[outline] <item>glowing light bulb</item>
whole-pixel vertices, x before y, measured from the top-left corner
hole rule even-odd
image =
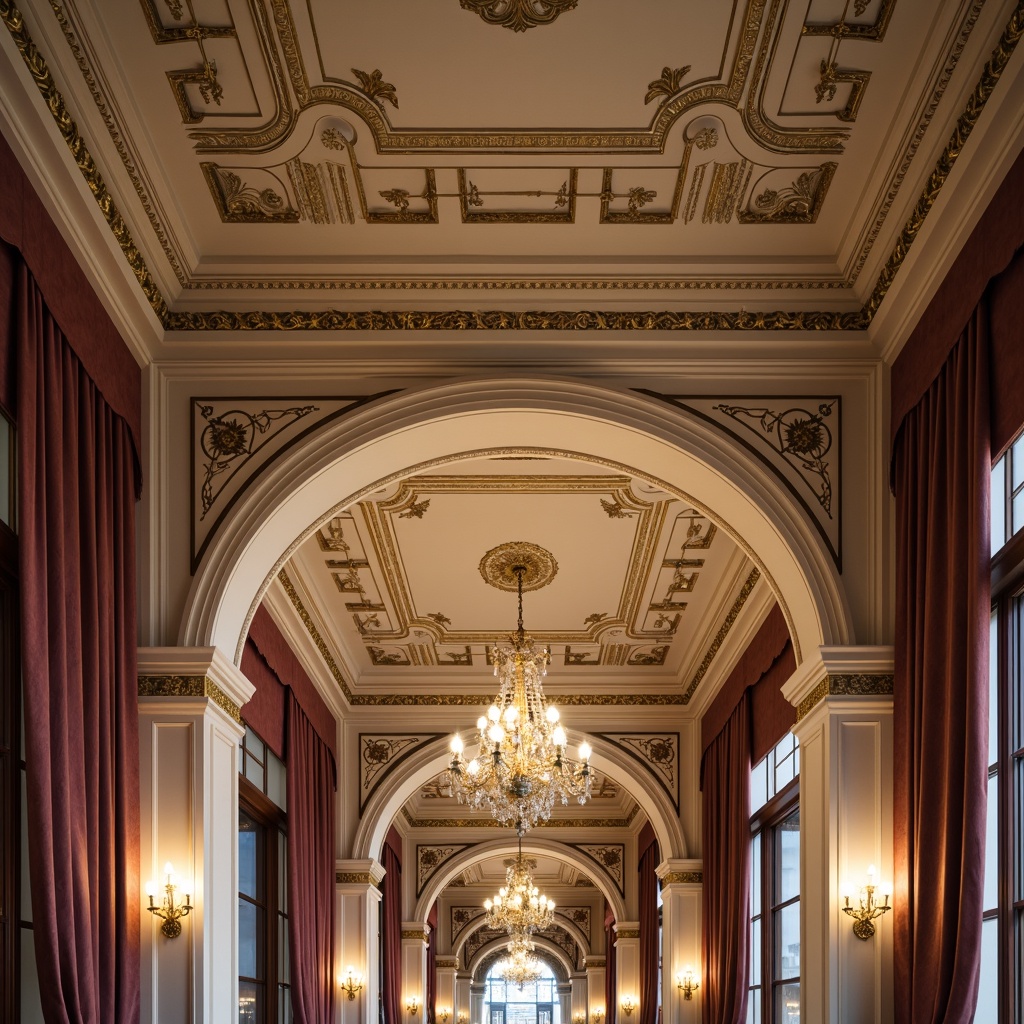
[[[496,704],[492,704],[488,710],[487,716],[490,721],[495,722],[499,721],[501,713]]]
[[[548,705],[546,712],[547,720],[552,724],[558,721],[560,714],[556,706],[552,705]]]
[[[155,895],[156,889],[156,883],[152,880],[148,880],[145,885],[145,892],[147,896],[152,897]]]
[[[493,724],[488,731],[488,737],[493,743],[498,744],[504,739],[505,733],[499,724]]]
[[[456,754],[461,754],[464,749],[464,745],[459,733],[456,733],[452,738],[450,744],[450,750]]]
[[[467,770],[470,775],[473,776],[477,775],[480,769],[480,765],[475,757],[467,765]]]
[[[578,750],[579,758],[583,761],[588,761],[592,754],[592,749],[588,742],[583,741],[579,746]]]
[[[567,737],[565,730],[561,725],[557,725],[553,731],[552,736],[552,740],[556,746],[562,748],[566,745]]]
[[[485,716],[481,716],[477,722],[477,727],[481,732],[485,731],[488,725],[488,720]]]

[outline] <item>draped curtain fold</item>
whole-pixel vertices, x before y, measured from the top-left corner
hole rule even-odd
[[[334,997],[335,788],[336,784],[334,758],[289,688],[286,721],[287,740],[288,856],[287,886],[288,890],[292,1014],[295,1024],[332,1024]]]
[[[615,1019],[617,1000],[617,980],[616,975],[617,967],[615,921],[610,905],[606,902],[605,926],[606,940],[605,1006],[606,1020],[611,1021]]]
[[[749,689],[741,695],[735,709],[717,736],[706,747],[701,764],[703,864],[702,914],[703,918],[702,957],[704,969],[702,1012],[703,1024],[739,1024],[746,1020],[749,958],[750,835],[751,701]]]
[[[383,952],[382,1006],[385,1024],[401,1024],[401,959],[402,955],[401,936],[402,909],[401,904],[401,838],[392,826],[385,841],[382,858],[385,875],[383,881]]]
[[[660,861],[660,851],[653,829],[648,822],[641,832],[638,845],[639,855],[639,957],[641,977],[640,983],[638,1024],[659,1024],[659,997],[660,925],[658,907],[659,884],[656,869]]]
[[[924,396],[905,416],[897,434],[893,462],[897,525],[896,554],[897,569],[894,702],[895,848],[896,873],[893,917],[897,1024],[965,1024],[972,1020],[978,993],[984,880],[988,743],[989,520],[989,435],[988,324],[984,300]]]
[[[36,963],[46,1024],[137,1022],[139,1017],[139,746],[137,700],[134,501],[139,481],[131,430],[107,403],[53,319],[29,270],[19,265],[16,327],[19,485],[18,492],[29,867]]]
[[[428,916],[427,922],[430,932],[427,946],[426,961],[426,1007],[428,1024],[434,1024],[437,994],[437,939],[438,917],[438,905],[436,900]]]

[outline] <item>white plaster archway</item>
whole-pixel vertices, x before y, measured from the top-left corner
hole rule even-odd
[[[356,859],[374,858],[378,855],[390,825],[405,804],[424,784],[448,767],[450,756],[447,737],[425,745],[410,756],[384,780],[363,809],[352,845],[351,856]],[[652,824],[663,858],[684,858],[688,856],[686,843],[679,818],[663,790],[652,777],[637,774],[635,764],[623,751],[578,732],[569,730],[570,743],[575,746],[586,737],[595,749],[591,761],[594,767],[628,789]],[[436,896],[441,890],[427,889]],[[418,910],[413,919],[419,919]]]
[[[798,664],[820,645],[854,643],[851,618],[840,578],[816,531],[781,483],[756,460],[706,423],[650,398],[574,381],[543,379],[462,380],[397,395],[366,407],[317,431],[268,468],[239,500],[211,542],[193,581],[177,637],[182,646],[217,646],[238,664],[249,622],[267,587],[292,550],[328,517],[383,484],[422,469],[501,448],[581,457],[643,476],[699,507],[740,543],[764,574],[787,618]]]
[[[566,983],[578,972],[569,962],[564,951],[544,938],[535,936],[534,940],[537,952],[546,962],[559,982]],[[506,952],[506,939],[496,939],[481,948],[474,957],[472,963],[466,965],[466,969],[474,983],[480,983],[492,967]]]
[[[564,917],[556,917],[554,924],[567,933],[582,951],[585,957],[592,954],[591,943],[583,933],[580,928]],[[440,954],[458,956],[462,962],[461,953],[471,936],[487,926],[485,918],[480,918],[468,925],[464,934],[460,936],[458,943],[454,944],[447,954]],[[545,938],[539,935],[538,940]]]
[[[411,920],[425,921],[435,900],[454,878],[475,864],[508,854],[509,847],[507,838],[481,843],[459,853],[444,863],[418,898]],[[606,898],[614,913],[617,920],[625,920],[625,900],[608,878],[594,869],[594,864],[572,848],[559,841],[539,838],[532,829],[524,837],[522,847],[524,855],[542,855],[584,871]]]

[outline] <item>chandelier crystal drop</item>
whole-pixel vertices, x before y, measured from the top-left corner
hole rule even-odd
[[[529,570],[524,564],[510,567],[516,577],[518,598],[518,628],[505,645],[496,645],[490,653],[500,689],[487,714],[478,720],[478,752],[467,762],[462,738],[457,732],[450,742],[452,757],[448,772],[452,790],[460,801],[476,808],[489,806],[493,817],[505,825],[514,825],[520,836],[539,821],[548,820],[557,797],[564,806],[572,796],[582,804],[589,798],[591,785],[589,761],[592,752],[588,743],[580,743],[577,762],[565,756],[567,737],[557,708],[545,702],[542,685],[550,658],[550,649],[537,650],[523,627],[523,576]]]
[[[526,938],[533,932],[553,925],[555,902],[540,893],[534,883],[529,864],[524,858],[522,852],[522,838],[520,834],[518,852],[515,861],[506,862],[506,884],[500,888],[495,897],[484,901],[487,926]]]

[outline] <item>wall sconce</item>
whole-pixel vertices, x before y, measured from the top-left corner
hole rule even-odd
[[[407,998],[406,1005],[408,1012],[411,1016],[417,1015],[419,1011],[419,1001],[417,996],[412,996]]]
[[[343,979],[339,979],[339,983],[342,990],[346,992],[349,1000],[355,1000],[357,993],[361,991],[363,987],[363,980],[362,975],[355,972],[353,966],[350,965],[346,967],[346,971]]]
[[[875,934],[875,927],[871,922],[890,910],[889,900],[891,893],[891,886],[886,883],[875,885],[875,866],[870,864],[867,871],[867,881],[860,891],[858,899],[859,906],[851,906],[852,886],[844,886],[841,892],[845,902],[843,908],[844,912],[854,918],[853,931],[858,938],[865,941]],[[883,896],[881,903],[876,900],[875,892],[881,892]]]
[[[688,965],[684,970],[677,975],[677,986],[683,994],[684,1000],[691,1000],[693,991],[699,988],[699,984],[695,979],[693,968]]]
[[[164,889],[164,895],[159,905],[154,903],[156,884],[153,880],[146,883],[146,893],[149,899],[148,911],[164,920],[160,930],[169,939],[177,937],[182,931],[180,919],[187,916],[191,910],[190,895],[186,893],[184,903],[177,903],[175,894],[179,887],[173,872],[172,864],[168,861],[164,868],[167,880]]]
[[[599,1008],[591,1011],[590,1017],[592,1024],[601,1024],[604,1018],[605,1014],[603,1009]]]
[[[451,1010],[447,1007],[436,1009],[436,1018],[441,1021],[441,1024],[446,1024],[451,1015]]]
[[[633,996],[627,995],[620,1000],[620,1006],[627,1017],[631,1017],[633,1010],[637,1007],[637,1003]]]
[[[465,1011],[459,1011],[457,1016],[457,1020],[458,1024],[467,1024],[468,1020],[468,1013]]]
[[[578,1012],[573,1015],[573,1024],[586,1024],[586,1014],[583,1012]]]

